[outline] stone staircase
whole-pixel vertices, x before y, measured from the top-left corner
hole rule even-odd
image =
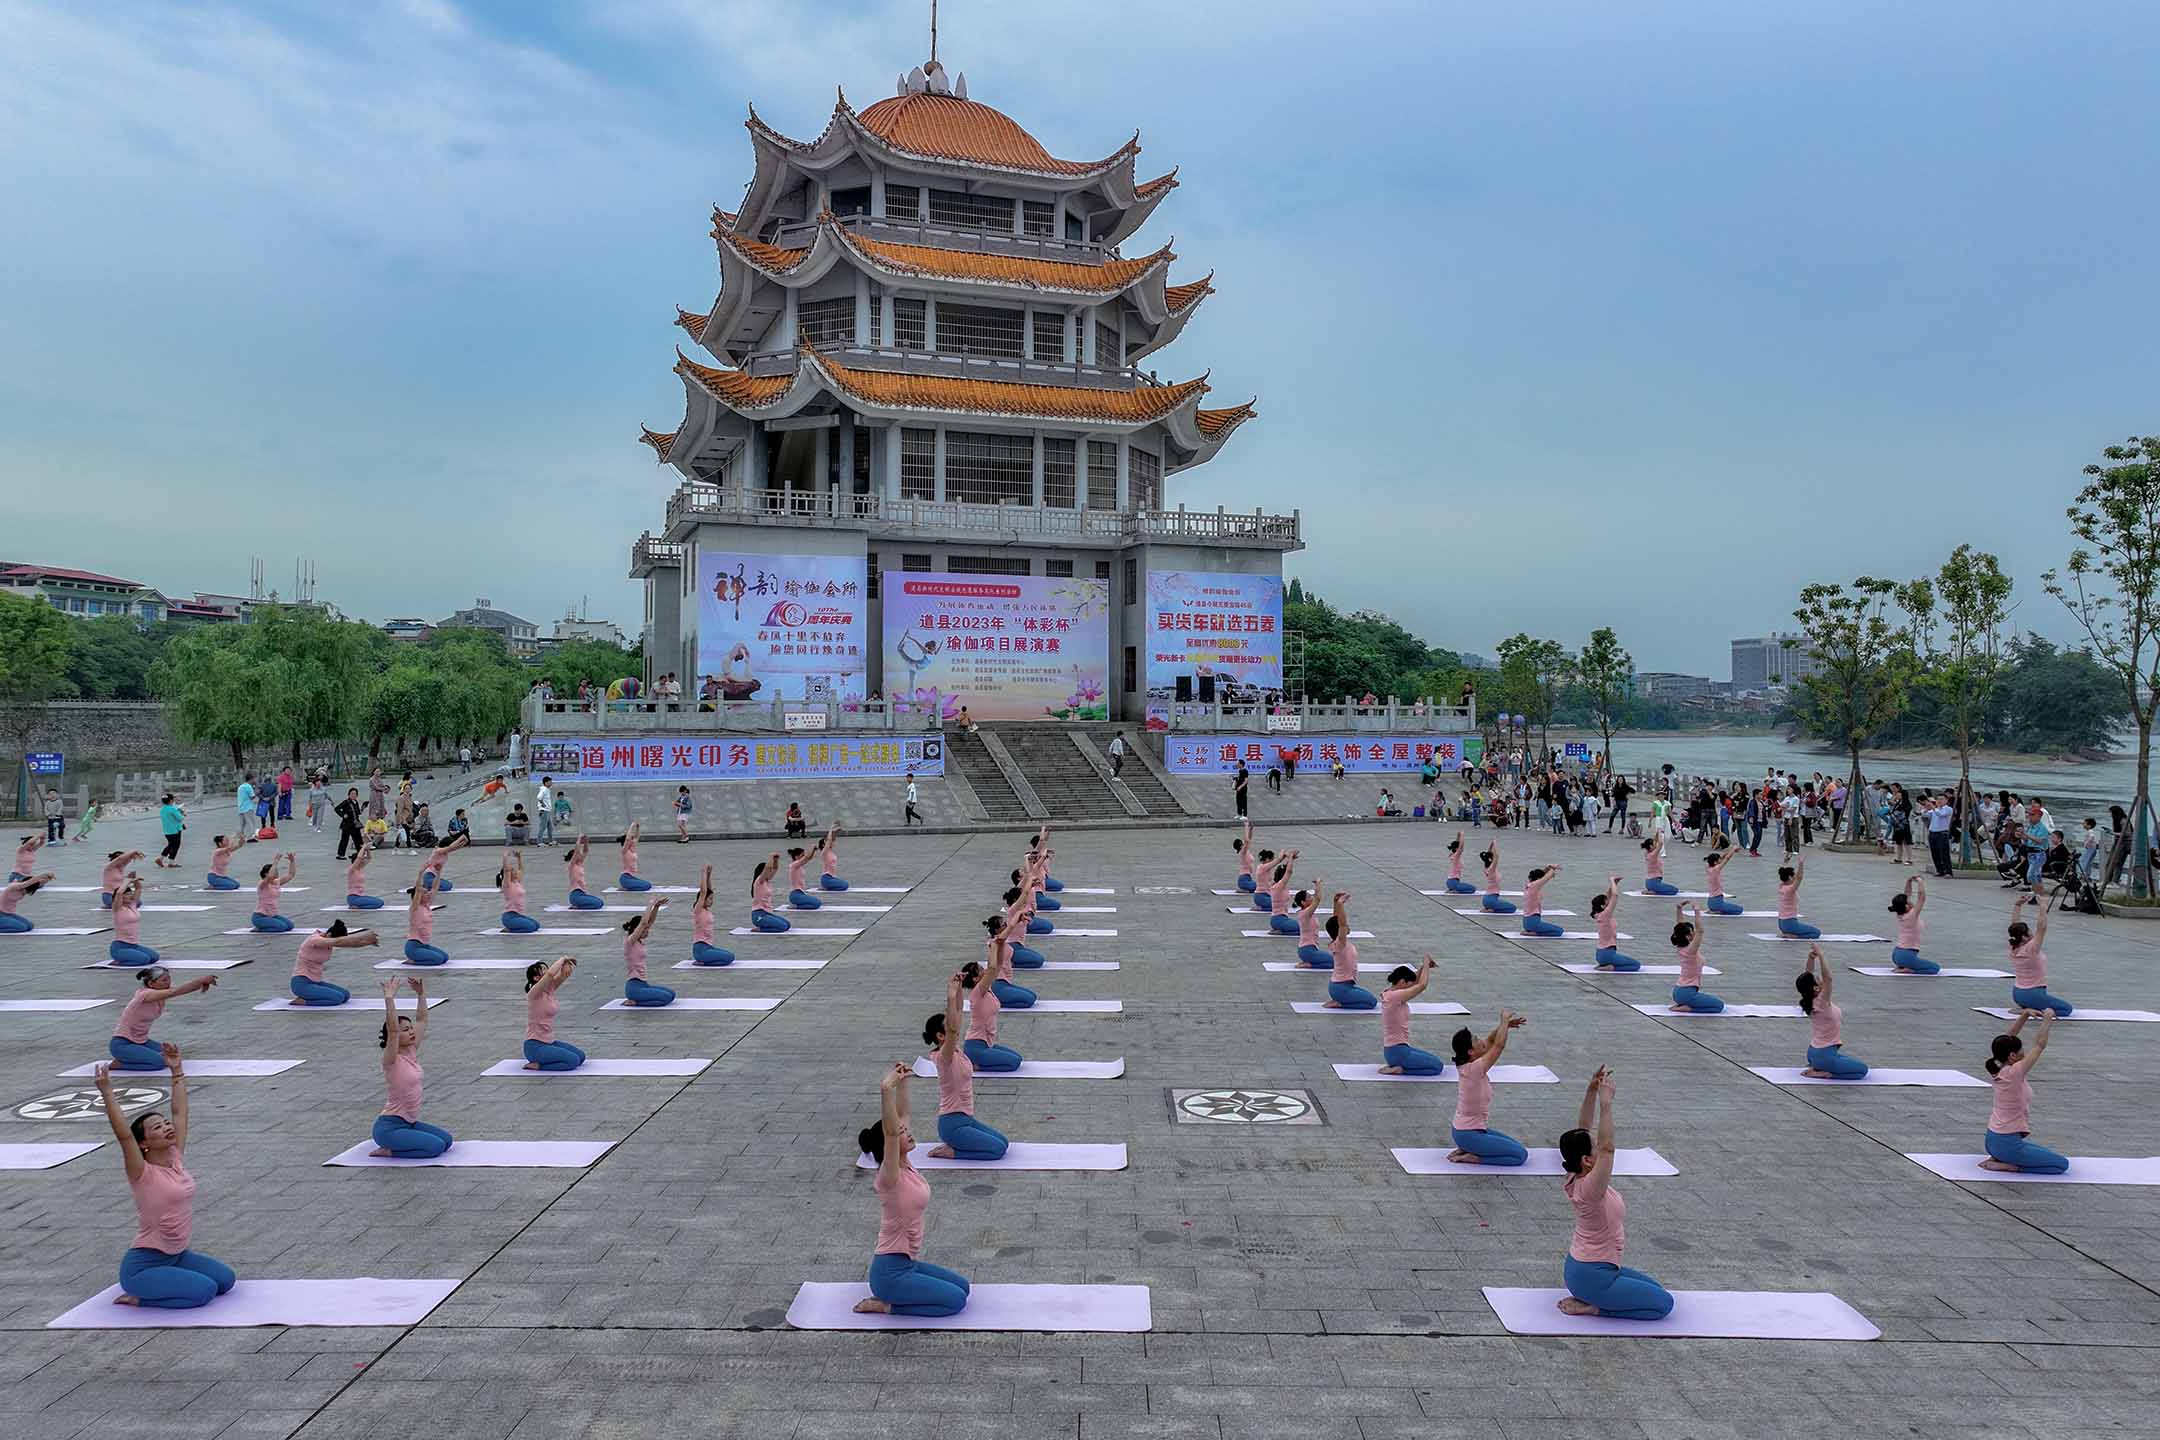
[[[1128,819],[1127,810],[1074,743],[1065,725],[1018,722],[993,726],[997,737],[1019,766],[1051,818]],[[1135,768],[1128,760],[1127,774]]]
[[[1107,764],[1109,758],[1108,745],[1113,735],[1120,734],[1124,736],[1128,752],[1120,779],[1153,818],[1176,818],[1188,813],[1141,758],[1142,737],[1137,726],[1106,723],[1076,727],[1086,733]]]
[[[959,771],[974,792],[987,818],[992,821],[1026,821],[1029,817],[1027,809],[980,738],[955,729],[947,729],[944,734],[948,763]]]

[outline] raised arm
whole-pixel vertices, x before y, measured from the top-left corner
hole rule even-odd
[[[187,1143],[189,1124],[189,1110],[186,1080],[183,1069],[182,1052],[178,1045],[168,1042],[160,1045],[161,1054],[167,1068],[171,1073],[171,1107],[175,1149],[184,1152]]]
[[[1347,939],[1349,935],[1350,923],[1347,913],[1347,902],[1349,898],[1347,891],[1336,891],[1332,898],[1333,917],[1337,925],[1337,938]]]
[[[962,1035],[961,1020],[963,1005],[964,972],[957,971],[948,979],[943,1031],[940,1044],[941,1066],[960,1044]]]
[[[397,1016],[396,997],[400,981],[394,977],[381,983],[384,1006],[383,1026],[380,1037],[381,1045],[380,1065],[386,1076],[399,1051],[395,1043]]]
[[[349,932],[343,936],[323,936],[334,949],[371,947],[380,944],[380,936],[369,927]]]
[[[881,1121],[885,1138],[884,1155],[879,1167],[881,1175],[896,1174],[903,1166],[906,1156],[900,1143],[908,1127],[908,1103],[907,1082],[912,1076],[912,1067],[904,1062],[897,1062],[883,1078],[880,1087]]]
[[[428,1024],[429,1007],[422,978],[417,975],[407,977],[407,983],[416,998],[416,1008],[413,1018],[415,1033],[415,1057],[423,1047]]]
[[[635,845],[641,837],[641,827],[640,822],[633,820],[628,825],[624,834],[624,845]]]
[[[1818,946],[1811,945],[1806,961],[1806,970],[1817,978],[1817,999],[1826,1002],[1830,1000],[1833,988],[1833,975]]]
[[[110,1076],[111,1065],[109,1061],[99,1063],[95,1069],[95,1083],[103,1102],[102,1106],[116,1144],[121,1152],[127,1178],[132,1182],[141,1176],[145,1162],[139,1144],[121,1114],[113,1094]]]
[[[296,878],[297,872],[296,856],[294,852],[287,852],[283,858],[284,872],[281,883],[290,883]]]
[[[1495,1062],[1505,1050],[1510,1031],[1524,1024],[1524,1017],[1519,1016],[1510,1011],[1503,1010],[1501,1020],[1487,1036],[1488,1056]]]
[[[1597,1095],[1599,1103],[1593,1162],[1588,1173],[1591,1185],[1596,1193],[1602,1194],[1610,1180],[1616,1155],[1614,1105],[1615,1081],[1608,1067],[1600,1067]]]
[[[575,956],[563,955],[547,968],[535,983],[534,988],[550,992],[557,990],[571,975],[577,963]]]
[[[1804,855],[1795,855],[1795,869],[1794,884],[1796,889],[1804,882],[1806,866],[1806,861]]]
[[[660,910],[667,902],[666,897],[658,897],[648,902],[646,909],[632,933],[632,939],[641,942],[645,941],[653,928]]]
[[[1617,905],[1621,892],[1622,877],[1615,875],[1610,877],[1605,894],[1606,903],[1605,913],[1617,916]]]
[[[2057,1017],[2052,1010],[2041,1014],[2039,1029],[2029,1048],[2029,1053],[2024,1062],[2028,1072],[2035,1066],[2048,1046],[2052,1025]]]
[[[2052,906],[2046,902],[2034,901],[2037,916],[2034,929],[2034,944],[2044,945],[2050,918]]]
[[[694,909],[710,909],[714,896],[711,864],[703,865],[699,890],[694,902]]]
[[[1406,999],[1414,999],[1426,990],[1435,963],[1433,957],[1428,953],[1423,958],[1415,981],[1407,989]]]

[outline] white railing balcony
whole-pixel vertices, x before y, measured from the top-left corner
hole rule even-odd
[[[631,547],[630,579],[645,579],[658,569],[679,569],[686,560],[686,548],[682,543],[655,538],[649,531],[641,534]]]
[[[1119,257],[1116,247],[1098,242],[1070,240],[1051,235],[1016,233],[1007,228],[852,214],[838,217],[839,225],[887,242],[969,252],[1016,255],[1073,264],[1098,265]],[[813,219],[782,224],[772,243],[783,249],[804,249],[814,242],[819,225]]]

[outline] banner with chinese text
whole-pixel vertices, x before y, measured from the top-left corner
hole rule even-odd
[[[883,673],[888,698],[939,709],[949,717],[965,705],[973,719],[1107,720],[1108,582],[1090,578],[966,575],[941,572],[887,572],[882,579]]]
[[[936,736],[899,738],[823,738],[642,736],[633,738],[532,742],[529,759],[533,774],[584,783],[629,782],[681,783],[719,780],[899,778],[912,770],[919,778],[944,775],[943,738]]]
[[[1216,704],[1253,704],[1282,687],[1282,583],[1279,577],[1208,572],[1150,571],[1147,582],[1147,654],[1144,677],[1148,727],[1167,729],[1175,702],[1178,677],[1189,678],[1194,701],[1199,699],[1203,676],[1214,679]]]
[[[1295,753],[1299,769],[1329,770],[1339,759],[1347,773],[1418,771],[1430,759],[1445,773],[1458,772],[1467,757],[1474,760],[1478,746],[1473,742],[1466,758],[1465,742],[1460,737],[1363,735],[1261,737],[1175,734],[1164,738],[1164,767],[1174,774],[1232,774],[1240,761],[1258,774],[1281,765],[1284,754]]]
[[[776,692],[786,699],[822,698],[840,701],[861,700],[865,687],[866,559],[858,556],[699,552],[698,664],[701,686],[710,679],[717,698],[771,700]]]

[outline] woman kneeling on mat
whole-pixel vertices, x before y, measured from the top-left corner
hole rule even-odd
[[[141,851],[114,851],[108,853],[108,859],[101,872],[100,891],[102,908],[111,909],[116,895],[129,872],[130,865],[145,856]]]
[[[45,844],[44,837],[34,834],[21,835],[5,884],[9,884],[28,879],[34,874],[36,852]]]
[[[200,1308],[234,1288],[236,1273],[221,1261],[189,1249],[195,1181],[183,1164],[188,1131],[188,1101],[182,1054],[178,1046],[167,1044],[161,1048],[160,1066],[171,1071],[171,1119],[152,1110],[123,1125],[122,1108],[113,1097],[109,1065],[98,1065],[95,1079],[116,1144],[120,1149],[140,1228],[120,1262],[117,1304],[174,1310]]]
[[[1684,906],[1675,906],[1676,921],[1670,938],[1679,967],[1678,983],[1673,988],[1670,1010],[1675,1013],[1717,1013],[1725,1008],[1721,999],[1700,989],[1703,967],[1702,948],[1704,933],[1700,908],[1691,902]]]
[[[698,892],[693,902],[693,931],[692,962],[700,966],[723,966],[735,963],[734,953],[713,943],[714,927],[712,868],[708,862],[703,868]]]
[[[1410,1002],[1426,990],[1434,963],[1432,957],[1427,953],[1418,969],[1398,965],[1390,974],[1388,984],[1379,999],[1384,1062],[1379,1073],[1390,1075],[1439,1075],[1444,1068],[1439,1058],[1410,1044]]]
[[[1617,972],[1634,972],[1640,970],[1640,962],[1618,951],[1617,904],[1620,894],[1621,876],[1610,877],[1607,889],[1602,895],[1594,896],[1589,905],[1596,933],[1595,963],[1599,969]]]
[[[1038,913],[1037,901],[1025,886],[1017,885],[1006,890],[1000,898],[1010,914],[1024,913],[1022,934],[1037,935],[1054,933],[1052,923]]]
[[[1042,890],[1037,868],[1038,858],[1032,853],[1023,857],[1023,866],[1012,870],[1009,877],[1012,885],[1020,888],[1028,895],[1039,912],[1054,912],[1062,909],[1062,902]]]
[[[1457,1030],[1451,1040],[1458,1073],[1458,1100],[1450,1133],[1455,1147],[1447,1157],[1450,1162],[1510,1167],[1526,1163],[1527,1150],[1509,1135],[1489,1129],[1488,1120],[1492,1096],[1491,1069],[1506,1047],[1509,1032],[1525,1023],[1523,1018],[1503,1009],[1501,1022],[1479,1043],[1468,1026]]]
[[[1270,890],[1272,872],[1278,862],[1277,853],[1271,849],[1264,849],[1258,852],[1255,862],[1252,907],[1261,913],[1273,913],[1273,900]]]
[[[1008,891],[1006,906],[1002,916],[1002,932],[1010,953],[1012,963],[1016,968],[1037,969],[1045,968],[1045,956],[1024,942],[1028,927],[1035,914],[1033,905],[1017,891]]]
[[[1258,887],[1253,868],[1252,827],[1250,821],[1243,824],[1241,837],[1233,840],[1233,849],[1238,857],[1239,873],[1235,881],[1236,889],[1248,893],[1255,893]]]
[[[379,909],[383,907],[383,900],[366,891],[366,870],[372,858],[373,841],[364,837],[348,865],[346,903],[348,909],[361,910]]]
[[[1012,932],[1003,916],[985,918],[984,924],[987,932],[984,964],[992,977],[991,985],[1001,1004],[1009,1008],[1024,1009],[1033,1007],[1037,1000],[1036,992],[1014,982],[1012,974],[1013,958]]]
[[[446,964],[449,958],[446,952],[432,944],[433,889],[434,873],[423,868],[410,892],[408,908],[408,935],[403,952],[407,962],[414,965],[437,966]]]
[[[1297,918],[1291,912],[1290,878],[1299,852],[1292,850],[1286,852],[1269,873],[1268,899],[1270,912],[1269,927],[1275,934],[1296,935],[1299,929]]]
[[[1548,867],[1534,868],[1527,873],[1521,929],[1524,934],[1545,937],[1555,937],[1564,934],[1563,927],[1544,919],[1542,912],[1542,899],[1546,885],[1561,872],[1561,866],[1556,864]]]
[[[1727,916],[1736,916],[1744,913],[1744,906],[1728,898],[1724,892],[1724,878],[1725,868],[1736,851],[1718,851],[1706,857],[1706,886],[1709,895],[1707,906],[1710,913]]]
[[[282,857],[283,873],[279,874],[279,860],[260,867],[254,910],[250,919],[250,926],[259,933],[288,933],[294,929],[293,921],[279,913],[279,897],[283,886],[296,877],[296,857],[291,851]]]
[[[1907,879],[1904,890],[1891,898],[1887,909],[1896,917],[1896,937],[1891,956],[1895,968],[1902,972],[1931,975],[1939,973],[1940,965],[1922,957],[1919,952],[1924,934],[1924,922],[1920,916],[1928,901],[1924,879],[1917,874]]]
[[[638,843],[641,831],[640,823],[633,821],[619,838],[621,854],[621,870],[617,882],[622,891],[635,893],[649,891],[652,885],[638,875]]]
[[[574,971],[577,962],[573,956],[563,956],[551,964],[535,961],[526,971],[527,1030],[522,1049],[526,1069],[557,1073],[575,1070],[584,1063],[586,1056],[580,1048],[555,1039],[554,1025],[559,1006],[558,990]]]
[[[397,1011],[396,996],[400,981],[394,978],[383,983],[384,1023],[378,1037],[386,1095],[385,1107],[374,1123],[372,1136],[377,1147],[370,1156],[429,1160],[444,1153],[454,1142],[448,1131],[420,1120],[424,1073],[419,1059],[428,1021],[428,1008],[423,981],[416,976],[405,979],[417,1000],[416,1011],[409,1017]]]
[[[897,1062],[880,1084],[881,1122],[861,1129],[857,1137],[859,1148],[878,1162],[874,1188],[880,1202],[881,1222],[868,1275],[869,1297],[855,1303],[856,1312],[938,1317],[957,1314],[966,1304],[971,1282],[958,1273],[917,1259],[923,1244],[924,1218],[930,1196],[929,1184],[911,1164],[913,1139],[908,1116],[907,1083],[913,1072],[909,1065]]]
[[[1499,868],[1500,847],[1495,839],[1479,856],[1483,869],[1483,891],[1480,904],[1485,911],[1501,914],[1516,914],[1517,907],[1500,895],[1502,884]]]
[[[1662,834],[1654,833],[1641,843],[1645,858],[1645,878],[1643,886],[1645,892],[1652,895],[1673,896],[1679,893],[1677,887],[1663,878],[1664,854]]]
[[[41,889],[55,878],[53,872],[41,872],[9,883],[0,890],[0,934],[32,932],[34,924],[28,917],[17,913],[17,907],[21,901]]]
[[[1563,1269],[1567,1294],[1558,1307],[1569,1315],[1648,1320],[1663,1319],[1673,1308],[1673,1297],[1648,1274],[1620,1265],[1625,1243],[1626,1202],[1610,1182],[1616,1153],[1614,1138],[1614,1081],[1608,1067],[1600,1067],[1588,1084],[1576,1127],[1560,1137],[1561,1163],[1568,1176],[1563,1188],[1574,1210],[1574,1226]]]
[[[337,1006],[345,1004],[351,997],[347,989],[324,981],[324,966],[334,949],[371,947],[380,944],[380,936],[370,928],[350,933],[344,921],[336,920],[327,930],[309,934],[300,944],[289,986],[296,1003],[309,1006]]]
[[[500,928],[509,933],[536,933],[540,927],[537,920],[524,912],[526,893],[521,852],[513,849],[506,852],[496,883],[500,891],[503,908],[500,915]]]
[[[844,892],[848,890],[848,883],[837,871],[836,838],[841,826],[836,820],[830,826],[817,847],[821,860],[820,889],[829,892]]]
[[[1329,968],[1333,961],[1328,950],[1319,943],[1319,912],[1321,883],[1317,875],[1307,887],[1296,892],[1291,904],[1296,918],[1298,941],[1298,963],[1308,968]]]
[[[135,978],[141,987],[123,1008],[108,1046],[114,1068],[121,1071],[153,1071],[165,1068],[160,1046],[149,1042],[149,1029],[171,999],[211,989],[217,982],[216,975],[208,975],[175,987],[168,972],[159,965],[139,971]]]
[[[626,975],[624,997],[628,1004],[643,1008],[657,1008],[671,1004],[677,996],[673,990],[648,983],[646,942],[652,930],[659,912],[668,902],[665,896],[650,900],[643,914],[626,921],[622,927],[625,936],[623,950]]]
[[[1986,1157],[1981,1168],[1998,1171],[2061,1174],[2069,1169],[2067,1158],[2029,1141],[2030,1072],[2047,1047],[2055,1013],[2028,1009],[1991,1043],[1991,1055],[1986,1064],[1995,1091],[1985,1140]],[[2037,1014],[2042,1024],[2028,1053],[2020,1037],[2021,1029]]]
[[[1459,831],[1446,847],[1449,858],[1449,870],[1443,886],[1448,894],[1463,895],[1477,894],[1477,889],[1461,877],[1465,852],[1463,833]]]
[[[936,1124],[940,1143],[928,1152],[932,1157],[995,1161],[1006,1154],[1009,1143],[1004,1135],[976,1119],[973,1113],[973,1064],[962,1047],[960,1026],[966,973],[957,971],[949,980],[944,1013],[930,1015],[923,1030],[925,1044],[934,1047],[938,1071],[939,1111]]]
[[[995,991],[993,971],[976,962],[969,962],[960,973],[970,992],[968,1002],[970,1021],[963,1045],[967,1057],[979,1071],[1009,1072],[1017,1069],[1024,1060],[1019,1051],[997,1044],[998,1017],[1003,1004]]]
[[[2060,1018],[2073,1014],[2072,1004],[2050,994],[2047,989],[2047,959],[2043,947],[2048,925],[2050,905],[2022,892],[2014,904],[2008,933],[2014,978],[2011,996],[2014,1005],[2026,1011],[2048,1010]],[[2037,928],[2022,920],[2022,911],[2027,904],[2035,906]]]
[[[1833,975],[1818,946],[1811,946],[1804,971],[1795,981],[1801,1007],[1811,1020],[1811,1035],[1804,1074],[1813,1078],[1856,1080],[1864,1077],[1870,1069],[1865,1062],[1840,1053],[1842,1010],[1832,999]]]
[[[205,884],[208,889],[223,891],[237,891],[242,887],[228,872],[232,859],[247,842],[246,835],[225,836],[213,836],[213,851],[209,870],[205,877]]]
[[[581,834],[575,844],[563,853],[567,874],[568,893],[567,902],[573,910],[600,910],[604,908],[604,900],[587,891],[586,861],[589,850],[589,839]]]
[[[779,854],[776,852],[754,867],[751,889],[752,907],[750,919],[753,927],[759,931],[769,933],[784,933],[792,928],[790,920],[773,909],[773,877],[779,866]]]
[[[1046,823],[1029,841],[1029,858],[1035,869],[1038,890],[1054,894],[1065,889],[1064,883],[1049,873],[1054,850],[1046,843],[1051,828]]]
[[[138,875],[130,874],[112,897],[112,923],[115,937],[108,945],[109,961],[136,966],[155,964],[160,957],[156,951],[140,943],[142,883]]]
[[[1777,929],[1781,935],[1813,941],[1822,937],[1820,929],[1799,919],[1798,891],[1804,881],[1805,867],[1804,857],[1795,855],[1793,866],[1781,866],[1778,871],[1779,883],[1777,888],[1778,910]]]
[[[1377,998],[1357,984],[1358,966],[1358,951],[1350,936],[1351,925],[1347,915],[1348,892],[1339,890],[1332,897],[1333,912],[1326,921],[1332,964],[1330,979],[1327,988],[1329,999],[1323,1003],[1324,1008],[1354,1009],[1361,1010],[1376,1008]]]
[[[788,904],[792,907],[805,910],[818,910],[822,902],[805,888],[807,882],[806,869],[815,852],[799,847],[789,848],[788,878],[789,890]]]

